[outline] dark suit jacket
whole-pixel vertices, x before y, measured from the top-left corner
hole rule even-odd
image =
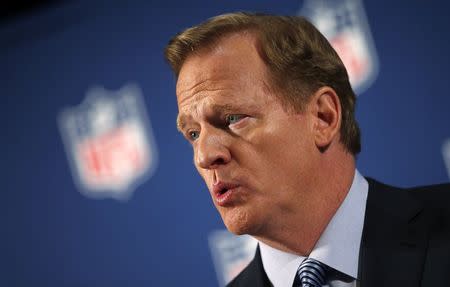
[[[385,185],[368,177],[369,189],[360,252],[358,275],[359,279],[357,285],[361,287],[414,286],[450,286],[450,184],[446,184],[408,189],[401,189]],[[264,270],[258,248],[255,257],[251,262],[228,286],[234,287],[247,286],[257,287],[272,286]]]

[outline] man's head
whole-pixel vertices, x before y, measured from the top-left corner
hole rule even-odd
[[[335,51],[324,37],[315,27],[302,17],[293,17],[243,13],[234,13],[216,16],[201,24],[185,30],[172,38],[165,50],[165,55],[177,78],[184,62],[189,56],[211,47],[220,39],[230,34],[247,31],[256,36],[258,52],[270,72],[270,85],[279,90],[282,101],[291,108],[301,112],[312,93],[322,86],[329,86],[335,90],[340,100],[342,108],[342,123],[340,131],[340,140],[350,153],[357,155],[361,148],[359,127],[354,117],[355,101],[355,95],[350,85],[347,72],[341,60]]]
[[[295,219],[299,228],[314,229],[313,223],[335,211],[335,203],[342,199],[337,195],[332,195],[331,201],[320,191],[330,175],[329,168],[343,168],[359,150],[359,133],[353,115],[355,97],[349,85],[345,69],[334,51],[320,33],[302,18],[253,15],[238,13],[216,17],[196,27],[188,29],[171,40],[166,50],[166,56],[177,76],[178,128],[193,146],[195,166],[205,181],[227,228],[234,233],[268,237],[283,230],[288,230]],[[344,120],[352,128],[343,131]]]

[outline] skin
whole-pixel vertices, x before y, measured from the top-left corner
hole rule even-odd
[[[307,256],[348,192],[354,175],[354,157],[339,143],[339,129],[341,122],[341,111],[339,99],[331,87],[322,87],[312,95],[303,112],[294,112],[280,101],[280,93],[269,84],[269,71],[256,51],[256,37],[247,31],[221,37],[212,47],[204,48],[188,56],[180,71],[176,87],[179,112],[178,128],[192,145],[194,154],[194,164],[207,185],[216,206],[227,228],[235,234],[249,234],[275,248],[300,255]],[[218,204],[213,191],[214,184],[220,181],[234,183],[239,187],[233,192],[231,201],[224,206]]]

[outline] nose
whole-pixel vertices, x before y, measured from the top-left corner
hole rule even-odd
[[[231,161],[231,154],[229,148],[227,147],[226,140],[225,136],[222,131],[216,130],[218,131],[208,130],[203,129],[198,140],[195,149],[195,163],[198,168],[207,169],[214,169],[226,164]]]

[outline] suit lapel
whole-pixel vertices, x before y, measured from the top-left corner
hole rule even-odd
[[[258,244],[254,259],[250,263],[234,280],[227,285],[229,287],[245,287],[249,286],[260,287],[272,287],[272,285],[266,274],[263,266],[260,251]]]
[[[358,285],[362,287],[389,286],[418,286],[421,279],[424,259],[426,254],[428,235],[426,215],[421,204],[404,190],[387,186],[368,178],[369,190],[366,208],[365,221],[362,238],[359,263],[359,275],[360,281]]]

